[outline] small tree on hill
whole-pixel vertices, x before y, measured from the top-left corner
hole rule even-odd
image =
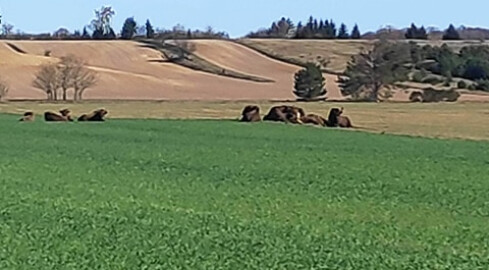
[[[149,20],[149,18],[146,22],[146,37],[150,39],[154,38],[154,36],[155,32],[153,27]]]
[[[133,17],[129,18],[127,18],[124,23],[121,33],[121,38],[124,39],[129,40],[133,38],[137,31],[137,24]]]
[[[406,31],[405,35],[406,39],[417,39],[426,40],[428,37],[427,33],[424,27],[419,28],[418,29],[414,23],[413,23],[410,28]]]
[[[349,36],[346,25],[342,23],[339,30],[338,35],[338,39],[348,39],[349,37]]]
[[[70,89],[74,90],[73,97],[74,100],[81,100],[83,93],[86,89],[95,85],[96,83],[96,73],[85,67],[85,63],[80,59],[72,55],[61,57],[61,61],[57,64],[51,64],[43,65],[37,73],[33,82],[33,86],[42,90],[47,94],[47,100],[58,100],[61,92],[62,100],[67,100],[67,94]]]
[[[406,65],[410,60],[410,45],[401,43],[393,44],[383,41],[375,44],[373,50],[367,52],[363,52],[353,57],[344,73],[346,75],[339,78],[340,86],[344,95],[351,95],[354,97],[359,97],[363,94],[366,101],[378,101],[383,88],[397,81],[406,80],[409,70]]]
[[[313,63],[307,63],[306,67],[295,74],[294,94],[300,98],[308,100],[318,98],[325,95],[327,92],[325,88],[325,80],[319,66]]]
[[[446,30],[443,36],[443,40],[459,40],[461,39],[459,34],[458,32],[452,24],[450,24],[449,28]]]
[[[116,37],[115,33],[110,24],[112,18],[115,14],[115,11],[109,6],[104,6],[99,10],[95,10],[95,19],[92,20],[91,25],[93,31],[92,35],[93,39],[115,39]]]
[[[361,35],[358,25],[355,24],[355,25],[350,36],[351,39],[360,39],[361,37]]]

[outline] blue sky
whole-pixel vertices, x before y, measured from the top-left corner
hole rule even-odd
[[[399,28],[407,26],[412,22],[422,25],[446,28],[450,22],[456,25],[489,27],[489,17],[486,13],[489,9],[489,0],[466,0],[462,1],[444,0],[322,0],[140,0],[136,1],[122,0],[0,0],[0,11],[4,21],[14,25],[18,29],[29,33],[52,32],[61,27],[65,27],[72,31],[87,25],[93,17],[93,10],[104,5],[111,5],[117,11],[113,23],[114,30],[119,33],[124,19],[133,16],[141,25],[148,17],[155,27],[168,29],[179,23],[186,27],[203,29],[208,26],[228,32],[232,37],[243,36],[251,30],[269,26],[271,22],[283,16],[289,17],[296,22],[300,20],[305,21],[311,15],[322,18],[331,18],[338,23],[345,22],[350,28],[357,22],[362,32],[378,29],[380,26],[391,25]]]

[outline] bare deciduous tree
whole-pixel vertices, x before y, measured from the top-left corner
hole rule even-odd
[[[68,92],[71,88],[74,91],[73,96],[73,100],[81,100],[85,90],[95,85],[97,81],[97,78],[95,72],[86,68],[84,62],[80,59],[73,55],[62,57],[58,64],[53,64],[42,66],[33,83],[34,87],[41,89],[48,95],[48,100],[58,100],[58,92],[61,91],[61,96],[64,101],[67,101]]]
[[[60,88],[60,73],[58,68],[56,64],[47,64],[40,67],[41,68],[37,73],[32,85],[37,88],[43,90],[47,95],[47,100],[57,100],[58,89]]]
[[[2,25],[2,32],[4,36],[8,37],[12,34],[14,27],[13,25],[6,23]]]
[[[81,67],[81,68],[77,70],[74,82],[74,100],[82,100],[83,94],[85,90],[97,84],[97,77],[95,73],[94,72],[83,67]]]

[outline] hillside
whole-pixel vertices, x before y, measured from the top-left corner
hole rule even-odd
[[[233,71],[252,76],[257,76],[268,79],[274,82],[257,82],[226,77],[194,70],[169,62],[164,62],[160,52],[136,42],[124,41],[0,41],[0,74],[10,85],[9,100],[26,99],[44,99],[45,95],[42,91],[31,86],[34,75],[42,64],[58,61],[61,56],[73,54],[83,59],[90,68],[98,72],[99,85],[86,91],[85,99],[136,100],[292,100],[296,98],[292,93],[293,75],[300,67],[289,62],[298,64],[320,58],[329,59],[330,63],[327,68],[334,73],[342,72],[351,56],[370,46],[373,41],[291,40],[240,40],[244,45],[235,42],[220,40],[194,40],[196,56],[227,71]],[[336,82],[338,76],[325,73],[328,99],[339,100],[343,98]],[[474,93],[464,93],[460,100],[481,101],[489,101],[489,95]],[[406,101],[411,89],[396,92],[393,100]],[[457,48],[473,42],[450,42],[450,46]],[[44,57],[45,51],[51,51],[51,57]]]
[[[41,64],[54,61],[58,58],[69,54],[73,54],[85,60],[91,69],[98,71],[99,82],[97,86],[86,91],[86,99],[116,99],[215,100],[293,99],[292,88],[292,81],[293,73],[300,68],[281,63],[260,55],[250,50],[245,50],[245,58],[250,55],[256,59],[261,59],[261,64],[271,63],[271,72],[262,75],[272,77],[277,81],[273,83],[260,83],[224,77],[196,71],[170,63],[163,63],[156,61],[161,59],[160,53],[136,42],[120,41],[106,41],[100,42],[84,41],[12,41],[11,43],[27,53],[23,54],[11,49],[6,42],[0,42],[0,58],[3,64],[0,68],[0,72],[11,86],[9,99],[43,99],[45,96],[43,92],[31,86],[32,79]],[[232,43],[224,41],[213,41],[217,44],[215,51]],[[43,57],[45,50],[51,50],[51,57]]]

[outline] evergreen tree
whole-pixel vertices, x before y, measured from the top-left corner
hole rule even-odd
[[[427,33],[424,27],[418,28],[416,26],[413,22],[411,26],[406,32],[405,35],[406,39],[419,39],[426,40],[428,37]]]
[[[323,96],[327,93],[325,87],[325,80],[323,76],[322,72],[319,66],[313,63],[307,63],[305,68],[298,71],[295,75],[294,94],[299,97],[304,99],[309,100]]]
[[[82,39],[89,39],[91,38],[90,35],[87,30],[86,27],[83,28]]]
[[[338,35],[338,39],[348,39],[349,37],[349,36],[346,25],[343,23],[342,23],[339,30]]]
[[[154,37],[155,32],[153,27],[149,20],[149,18],[146,22],[146,37],[149,39],[155,38]]]
[[[121,33],[121,38],[124,39],[129,40],[133,38],[137,31],[137,24],[133,17],[130,17],[125,20]]]
[[[336,26],[332,19],[331,19],[329,23],[328,34],[328,38],[332,39],[336,38],[336,33],[337,31]]]
[[[412,23],[410,28],[406,31],[405,36],[406,39],[416,39],[416,33],[418,30],[414,23]]]
[[[295,38],[300,39],[301,39],[305,38],[304,31],[304,27],[302,23],[302,22],[299,21],[298,25],[297,26],[295,37]]]
[[[423,25],[418,31],[417,36],[418,40],[419,39],[427,40],[428,38],[428,34],[425,28],[424,27]]]
[[[352,33],[350,37],[352,38],[350,39],[359,39],[361,38],[361,34],[359,28],[357,24],[355,24],[354,29],[353,27]]]
[[[364,94],[367,101],[377,101],[379,98],[380,90],[384,87],[398,81],[406,80],[409,70],[406,65],[410,60],[410,44],[398,43],[378,42],[371,51],[365,52],[352,57],[345,72],[345,77],[340,77],[339,80],[343,95],[351,95],[354,97],[358,97]]]
[[[459,34],[458,32],[452,24],[450,24],[449,28],[446,30],[443,36],[443,40],[459,40],[461,39]]]

